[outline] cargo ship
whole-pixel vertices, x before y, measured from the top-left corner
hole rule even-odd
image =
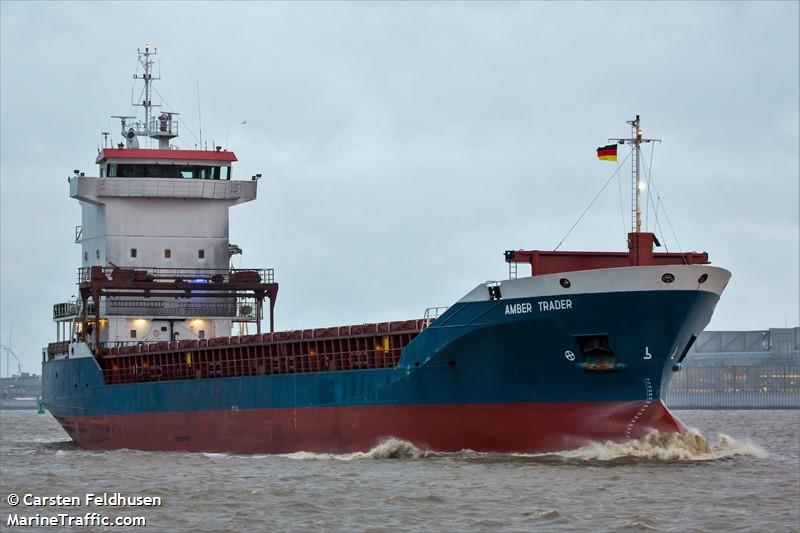
[[[632,226],[625,251],[607,252],[531,250],[506,250],[510,279],[479,283],[447,308],[428,308],[415,319],[276,332],[275,311],[279,285],[271,268],[231,268],[231,258],[242,250],[229,241],[228,214],[231,207],[255,199],[260,175],[237,181],[231,173],[237,156],[222,147],[188,150],[171,146],[180,125],[174,112],[155,113],[151,97],[155,49],[147,45],[139,53],[143,119],[120,117],[123,142],[99,150],[95,177],[76,170],[69,180],[70,196],[80,202],[83,222],[74,231],[82,262],[77,274],[78,297],[55,305],[56,340],[43,349],[43,403],[77,444],[88,449],[187,450],[243,453],[342,452],[366,450],[391,437],[406,440],[426,450],[451,451],[545,452],[579,447],[588,441],[635,439],[654,431],[682,432],[687,429],[662,403],[663,390],[708,322],[731,273],[710,265],[706,252],[654,252],[655,235],[641,229],[639,162],[643,137],[638,116],[630,122],[631,138],[616,139],[614,145],[630,145],[632,158]],[[530,267],[530,275],[517,275],[519,266]]]

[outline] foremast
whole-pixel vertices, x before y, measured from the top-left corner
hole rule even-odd
[[[672,264],[709,264],[708,254],[704,252],[678,252],[654,253],[653,245],[660,246],[653,232],[642,232],[641,215],[641,193],[644,187],[641,177],[641,144],[661,142],[660,139],[643,138],[640,115],[636,115],[635,119],[625,122],[631,126],[631,136],[627,138],[608,138],[618,144],[626,144],[632,146],[631,213],[631,231],[628,235],[628,252],[565,251],[551,250],[508,250],[504,252],[505,260],[509,265],[509,277],[516,277],[518,263],[527,263],[531,265],[532,275],[539,275],[574,271],[635,266],[667,265]]]
[[[631,134],[630,138],[609,138],[609,141],[613,141],[619,144],[627,144],[632,146],[632,190],[631,194],[632,206],[631,210],[632,214],[631,220],[632,232],[637,233],[641,233],[641,208],[640,203],[641,192],[644,187],[640,178],[641,164],[641,144],[655,142],[661,142],[661,139],[649,139],[643,138],[643,133],[641,127],[640,115],[636,115],[635,119],[625,122],[631,126]]]

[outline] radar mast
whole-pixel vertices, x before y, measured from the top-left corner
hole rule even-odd
[[[133,106],[144,108],[144,117],[143,121],[126,122],[137,117],[115,115],[111,117],[121,119],[122,136],[126,139],[125,148],[139,148],[137,136],[148,137],[158,140],[158,149],[169,149],[169,141],[178,136],[178,122],[172,118],[179,114],[175,112],[164,112],[157,117],[153,117],[153,109],[162,106],[152,103],[152,82],[161,78],[154,77],[152,72],[154,63],[153,56],[157,55],[157,49],[146,43],[143,50],[137,48],[138,59],[143,71],[141,75],[133,74],[133,79],[144,81],[144,88],[142,92],[143,98],[141,102],[133,102]]]

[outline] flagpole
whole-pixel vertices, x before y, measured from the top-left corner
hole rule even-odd
[[[635,229],[636,233],[641,232],[641,218],[640,195],[640,157],[641,159],[640,145],[642,141],[642,132],[640,128],[640,118],[638,114],[635,120],[630,122],[632,127],[632,137],[636,138],[635,145],[635,177],[634,181],[635,193],[635,218],[636,222]]]

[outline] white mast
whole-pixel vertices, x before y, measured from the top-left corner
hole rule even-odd
[[[178,122],[171,119],[179,113],[171,112],[161,113],[157,118],[153,116],[152,108],[160,107],[160,105],[152,103],[152,96],[153,88],[151,84],[153,80],[160,80],[160,77],[153,77],[152,68],[155,62],[151,57],[157,55],[157,49],[145,43],[144,50],[138,49],[139,61],[143,69],[143,75],[134,74],[132,78],[144,80],[143,100],[132,105],[144,108],[144,120],[135,122],[127,125],[125,120],[130,120],[135,117],[112,116],[122,120],[122,134],[126,139],[126,148],[138,148],[136,137],[141,136],[150,137],[159,141],[158,149],[169,149],[169,141],[178,136]]]
[[[631,208],[632,214],[632,232],[638,233],[641,232],[641,211],[640,200],[642,185],[640,178],[641,143],[661,142],[661,139],[644,139],[640,122],[640,116],[637,114],[635,119],[626,121],[631,127],[631,138],[625,138],[609,139],[609,141],[614,141],[620,144],[629,144],[633,145],[632,163],[632,193],[631,198],[632,204]]]
[[[150,82],[154,79],[161,79],[152,77],[152,67],[155,61],[150,58],[158,53],[155,48],[151,48],[149,44],[144,44],[144,51],[137,49],[139,57],[139,62],[142,66],[144,71],[141,78],[136,74],[132,75],[134,79],[143,79],[144,83],[144,100],[140,103],[134,103],[135,106],[143,107],[145,115],[144,120],[144,134],[149,136],[152,132],[151,123],[151,107],[159,107],[158,105],[153,106],[151,99],[152,90]]]

